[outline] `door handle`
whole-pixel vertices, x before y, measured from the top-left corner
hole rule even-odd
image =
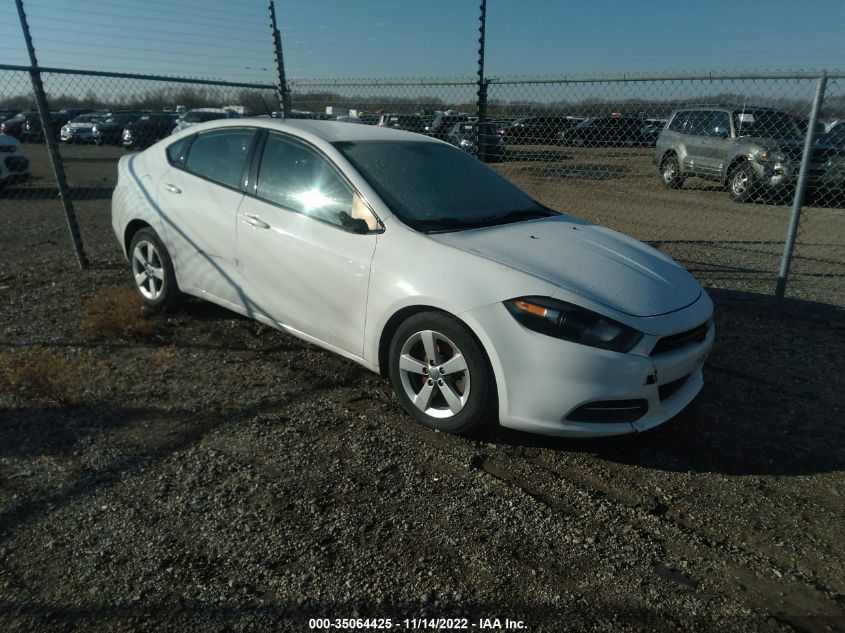
[[[183,191],[182,190],[174,185],[167,183],[164,184],[164,185],[167,191],[168,191],[172,193],[179,194]]]
[[[257,228],[267,229],[270,228],[270,224],[266,223],[257,216],[246,214],[244,214],[243,221],[248,224]]]

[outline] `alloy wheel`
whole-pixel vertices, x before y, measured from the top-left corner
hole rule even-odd
[[[140,240],[135,246],[132,256],[132,267],[134,279],[138,289],[145,298],[151,301],[157,300],[163,292],[165,274],[161,258],[154,244],[145,240]]]
[[[405,342],[400,352],[399,367],[400,379],[406,395],[416,408],[427,415],[437,418],[450,418],[462,411],[467,403],[470,394],[471,382],[467,361],[456,344],[442,333],[432,330],[424,330],[412,334]]]

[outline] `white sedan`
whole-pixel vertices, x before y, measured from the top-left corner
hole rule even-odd
[[[713,303],[692,276],[670,258],[632,238],[551,210],[467,153],[436,139],[392,129],[308,120],[253,119],[203,123],[168,138],[137,154],[122,157],[111,209],[114,231],[131,264],[134,282],[149,308],[166,309],[186,292],[288,332],[389,377],[406,411],[418,421],[440,430],[463,433],[495,420],[508,427],[558,436],[605,436],[647,430],[675,416],[702,388],[702,367],[714,342]]]

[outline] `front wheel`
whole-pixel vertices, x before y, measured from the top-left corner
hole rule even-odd
[[[141,294],[145,307],[151,312],[162,312],[177,305],[182,297],[176,282],[172,261],[167,250],[156,233],[152,228],[147,227],[139,230],[133,237],[129,250],[133,281],[137,290]]]
[[[751,166],[746,163],[742,163],[733,168],[728,177],[728,188],[729,194],[732,200],[742,203],[749,202],[754,196],[757,189],[756,176]]]
[[[404,408],[413,418],[429,427],[447,432],[462,434],[480,429],[494,414],[495,391],[489,363],[479,343],[460,321],[446,313],[427,312],[414,315],[404,322],[394,334],[389,350],[389,373],[394,388]]]

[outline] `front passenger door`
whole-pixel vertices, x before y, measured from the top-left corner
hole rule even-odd
[[[238,266],[253,301],[251,308],[279,323],[357,357],[362,356],[370,268],[380,226],[375,216],[335,166],[323,155],[298,139],[269,131],[261,154],[255,189],[248,192],[238,211],[237,234]]]

